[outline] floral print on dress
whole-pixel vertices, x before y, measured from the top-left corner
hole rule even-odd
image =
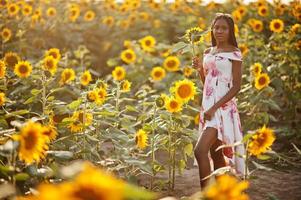
[[[242,55],[240,51],[235,51],[233,52],[221,52],[214,55],[210,53],[204,54],[203,59],[203,67],[205,78],[204,89],[200,114],[199,132],[200,136],[207,127],[213,127],[217,129],[218,135],[218,139],[222,141],[223,144],[229,145],[242,140],[243,135],[235,97],[217,109],[212,119],[204,121],[204,113],[225,95],[226,95],[232,86],[232,60],[242,61]],[[223,153],[228,159],[229,164],[238,175],[243,175],[245,166],[243,158],[235,155],[238,154],[242,155],[245,153],[245,149],[243,145],[238,145],[240,146],[223,148]]]

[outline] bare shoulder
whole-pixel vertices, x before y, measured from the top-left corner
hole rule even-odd
[[[208,54],[211,50],[211,47],[210,47],[208,49],[207,47],[204,51],[204,54]]]

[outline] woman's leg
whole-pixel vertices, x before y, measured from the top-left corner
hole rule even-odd
[[[214,170],[216,170],[220,168],[225,167],[226,165],[225,159],[223,153],[223,149],[221,149],[217,151],[216,150],[217,148],[223,144],[218,138],[212,146],[211,146],[210,150],[210,154],[213,160],[214,166]]]
[[[210,174],[210,163],[208,155],[210,148],[215,142],[217,139],[217,131],[215,128],[209,127],[203,132],[203,133],[201,137],[199,138],[195,148],[194,151],[195,156],[198,163],[199,169],[200,181],[201,189],[204,189],[208,184],[209,179],[202,180],[202,179]]]

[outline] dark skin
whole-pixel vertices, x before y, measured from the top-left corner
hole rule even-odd
[[[196,145],[195,150],[195,156],[198,162],[200,175],[200,182],[202,190],[208,185],[208,179],[202,179],[211,173],[210,169],[210,165],[208,155],[209,150],[214,163],[214,170],[226,166],[222,150],[216,151],[219,146],[222,145],[222,141],[217,139],[217,132],[216,128],[211,127],[207,127],[202,135],[199,139]],[[233,79],[232,81],[233,85],[226,95],[224,96],[218,101],[209,109],[204,113],[204,120],[210,120],[214,115],[217,109],[237,95],[240,90],[241,86],[242,68],[242,62],[234,60],[232,62],[232,73]],[[212,52],[209,51],[212,49],[209,48],[204,51],[204,54],[211,53],[219,52],[232,52],[239,49],[229,43],[228,41],[230,30],[228,23],[225,19],[221,18],[216,21],[213,27],[213,35],[216,40],[216,46],[212,50]],[[200,77],[203,84],[205,83],[205,75],[203,70],[202,61],[198,57],[194,57],[192,65],[199,71]]]

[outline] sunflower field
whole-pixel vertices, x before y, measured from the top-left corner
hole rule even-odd
[[[0,166],[0,199],[82,200],[161,199],[204,199],[209,200],[230,199],[286,199],[287,192],[291,193],[290,200],[301,198],[301,182],[295,182],[291,190],[276,192],[267,184],[256,188],[257,178],[267,176],[276,180],[275,188],[284,186],[276,184],[284,180],[280,177],[269,175],[275,172],[291,170],[289,177],[295,177],[300,181],[301,151],[301,6],[300,0],[293,0],[289,2],[259,0],[248,3],[238,0],[219,1],[185,0],[166,1],[162,0],[126,0],[122,1],[108,0],[0,0]],[[242,86],[237,98],[244,136],[244,140],[230,146],[235,146],[243,143],[247,150],[243,157],[247,165],[243,179],[235,176],[229,168],[215,170],[210,176],[220,175],[203,192],[197,183],[187,176],[188,171],[194,170],[193,177],[198,181],[198,173],[194,164],[194,146],[198,137],[199,114],[203,87],[199,74],[191,65],[193,56],[202,56],[202,52],[211,45],[211,22],[217,12],[230,13],[235,21],[235,33],[243,58]],[[256,193],[265,187],[269,188],[261,196]],[[189,183],[179,186],[185,176]]]

